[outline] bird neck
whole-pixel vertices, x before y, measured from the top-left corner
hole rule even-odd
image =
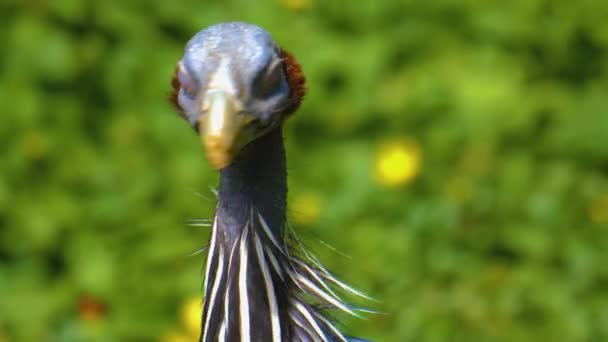
[[[335,278],[302,248],[303,260],[295,253],[290,253],[289,239],[284,236],[286,196],[286,168],[281,126],[246,146],[233,163],[221,171],[218,205],[210,239],[204,282],[205,294],[199,342],[226,341],[347,341],[346,337],[312,303],[328,308],[334,308],[355,315],[353,309],[339,299],[331,288],[341,288],[352,294],[360,294]]]
[[[253,141],[244,147],[232,164],[222,170],[220,176],[219,201],[215,217],[224,228],[224,234],[236,238],[249,218],[252,210],[260,214],[279,237],[283,235],[283,226],[285,221],[286,199],[287,190],[285,153],[281,125],[263,136]]]

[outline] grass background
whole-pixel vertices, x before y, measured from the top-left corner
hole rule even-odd
[[[261,25],[301,61],[311,90],[302,107],[286,127],[290,182],[291,221],[300,235],[341,278],[381,300],[371,307],[387,313],[363,320],[344,318],[347,332],[380,341],[608,341],[608,24],[607,1],[398,1],[337,1],[305,0],[259,1],[163,1],[5,0],[0,3],[0,291],[0,341],[177,341],[184,327],[184,304],[200,295],[204,254],[189,255],[207,243],[207,229],[187,226],[188,219],[212,217],[217,176],[206,163],[197,138],[166,102],[171,74],[187,40],[201,28],[221,21],[242,20]],[[399,184],[385,184],[373,175],[385,143],[402,139],[415,143],[420,152],[419,172]],[[348,258],[319,243],[328,242]]]

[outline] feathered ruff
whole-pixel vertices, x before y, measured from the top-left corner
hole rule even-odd
[[[171,91],[168,97],[169,101],[178,113],[182,118],[188,120],[184,112],[179,103],[178,99],[179,91],[181,87],[181,83],[180,83],[178,75],[179,69],[179,63],[175,69],[172,77],[171,84]]]
[[[279,54],[282,59],[285,75],[290,91],[290,96],[288,102],[288,106],[281,111],[286,115],[291,114],[297,110],[307,92],[305,76],[304,75],[300,64],[292,54],[283,49],[279,49]]]

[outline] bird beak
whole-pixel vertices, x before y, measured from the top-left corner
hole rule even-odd
[[[218,170],[222,169],[230,164],[243,146],[244,146],[254,138],[249,130],[245,129],[254,119],[253,115],[243,112],[240,108],[239,102],[231,95],[221,90],[209,90],[203,100],[203,113],[201,113],[198,125],[201,142],[206,152],[207,158],[212,167]]]

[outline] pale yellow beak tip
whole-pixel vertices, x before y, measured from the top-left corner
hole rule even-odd
[[[207,151],[207,158],[209,162],[209,163],[214,169],[219,170],[220,170],[226,167],[232,162],[232,158],[228,155],[225,153],[213,153],[209,151]]]
[[[217,170],[221,170],[230,164],[233,160],[235,155],[234,150],[235,147],[232,141],[227,141],[224,136],[213,136],[202,134],[201,137],[201,142],[210,165]]]

